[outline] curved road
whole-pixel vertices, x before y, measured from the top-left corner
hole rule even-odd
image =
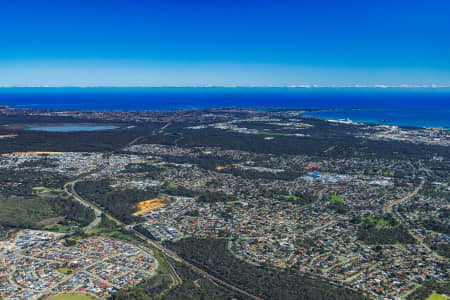
[[[101,220],[102,211],[98,208],[97,207],[92,205],[80,197],[76,192],[74,188],[75,184],[81,180],[79,179],[72,182],[67,183],[64,185],[64,189],[66,193],[70,195],[79,202],[83,205],[93,210],[95,214],[95,218],[91,223],[87,225],[84,229],[87,233],[92,232],[93,228],[99,224]]]
[[[129,230],[131,230],[139,237],[154,247],[158,249],[162,252],[168,257],[190,268],[204,277],[213,281],[234,291],[242,294],[250,298],[257,300],[263,300],[263,299],[252,294],[220,279],[199,268],[191,263],[180,257],[174,252],[170,250],[158,243],[143,235],[137,231],[133,228]],[[96,215],[96,219],[84,228],[88,231],[91,230],[100,222],[102,214],[109,219],[113,221],[117,224],[121,226],[125,226],[127,225],[115,218],[100,208],[91,203],[87,201],[77,194],[75,188],[75,184],[82,180],[79,179],[72,182],[66,183],[64,187],[67,194],[74,196],[72,197],[83,205],[93,209]]]
[[[406,201],[415,196],[422,189],[424,185],[426,180],[424,175],[424,177],[422,177],[419,186],[416,187],[416,189],[404,197],[400,199],[393,200],[390,202],[388,204],[385,208],[385,212],[391,214],[395,220],[402,224],[402,219],[398,218],[398,216],[394,213],[393,212],[393,208],[394,206]],[[436,258],[440,260],[445,260],[445,259],[434,251],[422,240],[411,230],[406,226],[405,227],[411,236],[423,247]],[[422,167],[421,169],[425,171],[428,175],[427,171],[431,172],[431,171]]]

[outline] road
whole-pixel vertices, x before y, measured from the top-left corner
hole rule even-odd
[[[385,208],[385,212],[390,213],[396,221],[398,221],[401,225],[402,223],[402,219],[398,218],[396,214],[392,212],[394,206],[402,203],[415,196],[423,187],[425,183],[425,177],[421,177],[421,182],[417,188],[413,191],[404,197],[400,199],[394,200],[388,203],[388,204]],[[407,228],[407,229],[409,233],[418,243],[436,258],[440,260],[446,260],[441,256],[439,255],[434,251],[420,238],[411,230],[406,226],[404,227]],[[431,171],[421,166],[421,170],[425,171],[428,175]]]
[[[408,200],[416,195],[422,188],[425,182],[425,178],[423,177],[421,182],[417,188],[413,191],[407,195],[399,199],[396,199],[389,202],[385,208],[386,213],[392,214],[393,206],[399,204]],[[395,215],[394,218],[396,218]]]
[[[165,129],[171,125],[172,125],[172,122],[170,121],[167,123],[158,130],[159,129],[154,129],[151,133],[151,135],[155,135],[157,133],[161,134],[162,133],[163,133]],[[149,137],[147,136],[140,136],[138,137],[137,137],[130,142],[129,142],[127,146],[129,147],[136,144],[138,141],[144,138]]]
[[[85,231],[89,233],[90,232],[99,224],[101,220],[102,210],[92,205],[80,197],[76,192],[74,186],[82,179],[79,179],[72,182],[67,183],[64,185],[64,189],[66,193],[70,195],[79,202],[83,205],[93,210],[95,214],[95,219],[89,224],[85,227],[84,228]]]
[[[140,238],[144,240],[148,243],[155,248],[159,249],[164,255],[178,262],[183,264],[204,277],[230,289],[234,291],[256,300],[263,300],[263,299],[252,294],[218,278],[203,270],[199,268],[191,263],[180,257],[174,252],[168,249],[160,244],[145,236],[140,233],[133,228],[131,230]],[[100,208],[89,202],[78,195],[75,189],[75,184],[82,179],[79,179],[72,182],[67,183],[64,187],[66,192],[83,205],[93,209],[96,215],[96,219],[84,228],[91,230],[100,222],[102,213],[106,217],[114,222],[120,226],[126,226],[126,224],[115,218]]]
[[[413,191],[404,197],[403,198],[390,201],[386,207],[385,208],[385,212],[388,213],[392,214],[393,206],[399,204],[408,200],[413,197],[422,189],[424,184],[425,184],[426,177],[424,176],[422,177],[421,178],[421,182],[417,188]],[[430,174],[432,172],[431,171],[424,167],[421,161],[419,161],[420,168],[418,170],[412,165],[411,165],[414,169],[414,173],[413,178],[415,178],[418,173],[418,171],[422,171],[426,173],[426,174]],[[395,215],[394,218],[396,218],[397,219]]]

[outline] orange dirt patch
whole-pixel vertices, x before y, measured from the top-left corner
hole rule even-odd
[[[150,200],[139,202],[136,206],[137,210],[138,211],[133,214],[134,216],[138,216],[149,212],[158,209],[167,205],[167,204],[163,202],[165,200],[165,196],[161,198],[157,198]]]
[[[62,154],[62,152],[55,152],[37,151],[31,151],[27,152],[17,152],[2,154],[3,157],[17,156],[30,155],[28,154],[41,155],[47,155],[58,154]]]

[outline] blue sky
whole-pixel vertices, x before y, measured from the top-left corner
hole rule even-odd
[[[31,1],[16,0],[0,2],[0,85],[50,85],[54,86],[101,85],[131,86],[192,85],[293,85],[297,84],[340,85],[408,84],[413,85],[450,85],[450,2],[446,0],[434,1],[399,0],[359,1],[281,1],[250,0],[236,1],[165,1],[103,0]]]

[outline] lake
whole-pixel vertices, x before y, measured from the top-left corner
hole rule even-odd
[[[57,132],[67,132],[88,131],[93,131],[110,130],[119,128],[118,126],[108,125],[100,125],[68,124],[64,124],[62,125],[30,125],[26,126],[27,131],[28,130],[36,131]]]

